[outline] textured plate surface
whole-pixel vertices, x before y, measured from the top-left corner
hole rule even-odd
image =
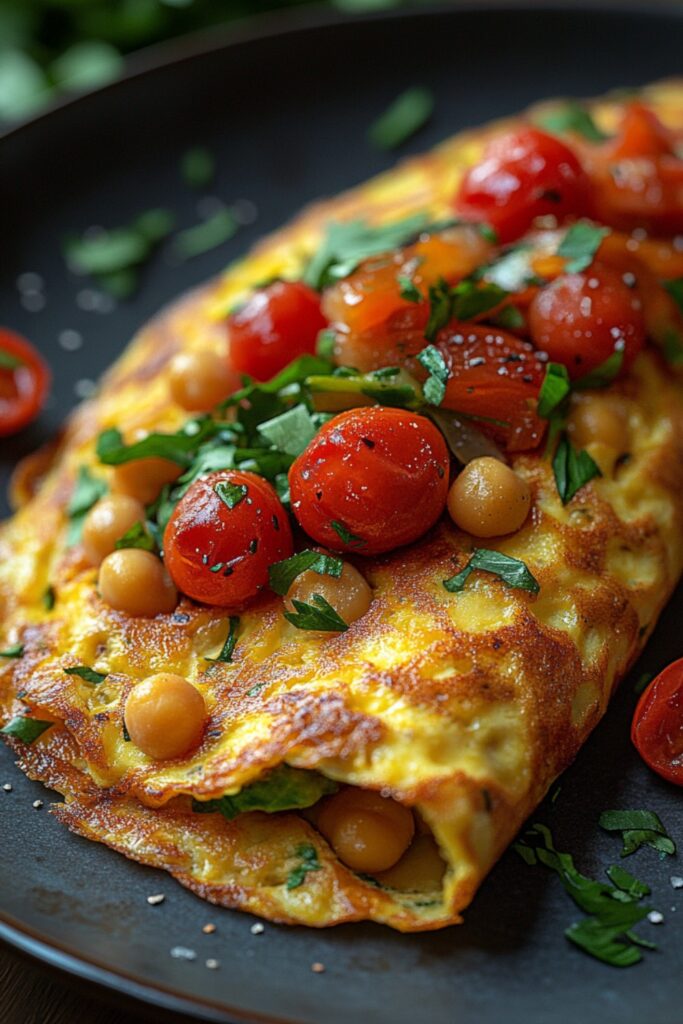
[[[40,422],[24,435],[0,445],[1,489],[15,460],[53,432],[84,388],[115,358],[135,330],[164,303],[211,275],[310,200],[357,183],[394,160],[369,149],[365,128],[401,88],[429,84],[438,96],[435,118],[405,150],[418,152],[460,128],[515,111],[535,100],[555,94],[595,94],[615,86],[632,86],[680,71],[681,14],[574,8],[570,10],[464,10],[409,14],[222,42],[87,97],[13,133],[0,142],[0,191],[3,227],[0,321],[27,334],[50,359],[56,377],[51,403]],[[205,905],[164,876],[70,835],[31,801],[47,794],[18,773],[7,748],[0,748],[0,783],[12,782],[11,793],[0,792],[0,936],[57,966],[163,1007],[211,1020],[261,1019],[319,1024],[345,1024],[355,1016],[370,1024],[427,1020],[432,1024],[515,1022],[672,1021],[680,1006],[683,959],[683,894],[671,888],[670,876],[683,874],[678,858],[661,863],[651,849],[638,852],[626,865],[653,888],[651,903],[665,915],[665,924],[640,928],[662,948],[623,973],[586,958],[565,941],[562,930],[579,915],[555,878],[508,853],[485,883],[461,927],[430,935],[402,936],[376,926],[350,926],[323,933],[266,925],[263,934],[251,935],[251,918]],[[90,284],[66,272],[59,240],[92,224],[123,224],[151,206],[169,206],[183,227],[196,222],[198,197],[179,178],[178,157],[195,143],[206,143],[217,153],[219,172],[209,194],[255,202],[259,217],[222,248],[181,266],[156,255],[135,298],[107,314],[83,310],[76,303]],[[675,834],[681,818],[680,793],[648,773],[629,746],[628,724],[635,701],[632,684],[642,671],[654,671],[680,654],[680,590],[609,714],[563,780],[560,797],[537,815],[552,825],[559,848],[572,850],[583,870],[596,875],[618,858],[619,843],[596,827],[600,811],[608,807],[655,809]],[[45,307],[37,313],[23,308],[15,281],[28,271],[44,278]],[[84,344],[73,352],[64,349],[58,339],[64,330],[79,331]],[[196,951],[194,961],[171,958],[175,945]],[[165,903],[151,908],[145,896],[165,892]],[[200,931],[208,920],[218,925],[212,936]],[[210,956],[221,961],[218,971],[204,967]],[[325,963],[325,974],[311,973],[315,961]]]

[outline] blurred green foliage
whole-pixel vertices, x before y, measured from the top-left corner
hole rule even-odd
[[[300,6],[311,0],[0,0],[0,121],[10,122],[32,115],[43,107],[56,95],[95,87],[115,78],[122,71],[124,55],[142,47],[193,31],[271,10]],[[329,0],[335,7],[353,13],[396,6],[401,0]]]

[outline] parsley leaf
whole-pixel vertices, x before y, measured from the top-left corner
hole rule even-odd
[[[231,663],[233,654],[237,643],[237,633],[240,622],[239,616],[230,616],[229,621],[229,629],[227,637],[219,654],[214,658],[206,657],[206,661],[217,663]]]
[[[575,101],[568,101],[562,105],[539,113],[535,118],[536,123],[543,128],[555,134],[565,134],[569,132],[574,132],[593,142],[604,142],[608,137],[596,124],[588,110],[582,105]]]
[[[366,543],[362,538],[349,531],[344,524],[333,519],[330,524],[342,541],[345,544],[356,547],[361,547]]]
[[[424,398],[432,405],[439,406],[443,400],[449,375],[449,371],[442,354],[434,345],[429,345],[417,355],[417,361],[428,371],[429,376],[423,387]]]
[[[463,280],[451,290],[452,302],[451,317],[460,320],[469,320],[499,305],[509,294],[505,289],[493,282],[476,282],[472,280]]]
[[[534,594],[539,592],[540,586],[524,562],[495,550],[475,548],[467,565],[458,573],[452,577],[443,581],[444,588],[449,592],[454,593],[462,591],[471,573],[476,570],[486,571],[497,576],[505,583],[512,588],[526,590]]]
[[[378,148],[387,150],[396,148],[419,130],[430,118],[434,105],[434,97],[432,91],[424,87],[413,87],[400,94],[370,128],[368,133],[370,141]]]
[[[145,525],[140,521],[136,521],[115,543],[115,550],[134,548],[150,551],[154,551],[156,547],[155,540],[148,531]]]
[[[202,188],[211,183],[215,175],[215,159],[209,148],[202,146],[196,146],[186,151],[181,158],[180,167],[181,175],[187,184],[195,188]]]
[[[552,463],[557,489],[563,505],[566,505],[585,484],[594,478],[603,476],[600,469],[586,450],[577,451],[564,434],[558,444]]]
[[[231,510],[235,508],[248,495],[248,486],[244,484],[236,485],[227,480],[221,480],[214,485],[214,491],[224,504]]]
[[[102,431],[97,440],[96,451],[101,462],[108,465],[118,465],[131,461],[148,457],[160,457],[176,463],[183,467],[188,467],[192,461],[192,456],[203,443],[227,425],[219,423],[208,416],[188,421],[179,431],[172,433],[151,433],[142,439],[129,445],[125,444],[119,430],[112,428]]]
[[[319,290],[334,282],[350,275],[362,261],[371,256],[397,248],[405,244],[428,226],[429,220],[426,214],[418,213],[388,224],[377,226],[370,225],[362,220],[357,220],[329,223],[327,232],[318,249],[311,259],[303,275],[303,281],[311,287]]]
[[[288,876],[286,886],[288,890],[297,888],[305,882],[306,875],[310,872],[320,870],[322,866],[319,861],[315,847],[311,844],[300,844],[296,850],[296,854],[301,860],[301,864],[292,870]]]
[[[54,609],[56,598],[55,590],[53,586],[49,585],[44,592],[42,598],[43,605],[46,611],[51,611]]]
[[[12,371],[24,365],[24,363],[20,358],[9,352],[0,349],[0,370],[7,371]]]
[[[269,581],[271,589],[281,595],[286,595],[293,581],[302,573],[309,570],[321,575],[328,575],[336,578],[340,577],[343,570],[343,560],[310,549],[306,549],[290,557],[269,566]]]
[[[526,325],[526,320],[519,307],[512,305],[507,305],[500,310],[492,320],[495,325],[508,330],[517,330],[524,329]]]
[[[86,666],[77,666],[66,668],[62,671],[71,676],[76,676],[88,683],[95,685],[102,683],[107,677],[107,673],[102,674]]]
[[[617,349],[604,361],[591,371],[574,382],[573,386],[575,390],[605,388],[619,375],[623,365],[624,355],[623,349]]]
[[[435,284],[430,285],[428,293],[430,308],[428,322],[424,332],[425,338],[432,343],[439,331],[450,321],[452,308],[451,295],[451,290],[445,279],[441,278]]]
[[[577,273],[590,266],[604,237],[610,233],[608,228],[598,226],[588,221],[582,220],[571,225],[565,234],[556,253],[565,260],[565,273]]]
[[[328,632],[342,632],[348,630],[348,626],[331,605],[320,594],[312,594],[310,604],[292,598],[292,603],[296,612],[284,612],[284,618],[298,629]]]
[[[220,206],[210,216],[196,224],[178,233],[173,240],[173,250],[178,258],[182,260],[188,260],[214,249],[223,244],[235,235],[239,227],[239,223],[232,210],[226,206]]]
[[[193,800],[192,809],[198,813],[221,812],[228,820],[232,820],[240,814],[249,811],[260,811],[271,813],[309,807],[316,803],[324,796],[337,791],[339,787],[337,783],[314,771],[298,769],[282,763],[269,771],[260,778],[244,787],[237,793],[206,801]]]
[[[563,364],[549,362],[546,367],[545,375],[538,398],[537,412],[540,417],[548,419],[555,413],[570,393],[571,386],[567,369]]]
[[[334,329],[328,328],[324,328],[318,334],[316,342],[316,354],[323,359],[330,360],[333,358],[336,341],[336,333]]]
[[[259,425],[258,430],[260,435],[277,450],[295,457],[303,452],[317,432],[316,425],[310,413],[305,404],[301,403],[271,419]]]
[[[624,844],[621,855],[623,857],[630,855],[643,845],[648,845],[659,851],[661,856],[672,855],[676,852],[676,846],[673,840],[669,837],[665,828],[656,813],[645,810],[609,810],[602,813],[599,820],[600,826],[608,831],[621,832]]]
[[[87,466],[80,466],[76,483],[66,510],[70,521],[67,533],[67,545],[71,546],[80,540],[84,518],[87,513],[97,501],[107,493],[108,488],[104,481],[93,476]]]
[[[405,300],[415,303],[420,303],[423,299],[423,295],[408,275],[398,275],[397,280],[399,287],[400,296]]]
[[[11,659],[23,657],[25,649],[24,645],[21,643],[17,643],[0,651],[0,657]]]
[[[17,716],[10,720],[0,731],[2,734],[14,737],[28,744],[33,743],[39,736],[53,725],[53,722],[47,722],[23,716]]]

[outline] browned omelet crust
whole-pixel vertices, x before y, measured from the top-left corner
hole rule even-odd
[[[601,718],[613,690],[641,649],[683,569],[683,406],[680,386],[652,351],[640,356],[629,378],[611,387],[622,394],[633,440],[630,459],[610,476],[590,482],[565,509],[559,501],[549,463],[537,455],[518,456],[514,464],[533,489],[533,513],[520,532],[491,545],[526,562],[542,586],[537,598],[476,573],[461,594],[449,595],[440,583],[464,565],[475,541],[444,521],[414,546],[361,562],[376,595],[369,613],[342,635],[326,638],[297,631],[282,619],[280,598],[265,595],[244,612],[233,665],[207,663],[227,634],[226,612],[181,602],[175,614],[134,620],[105,606],[95,592],[95,575],[78,549],[64,549],[65,510],[79,465],[88,464],[105,477],[94,456],[94,440],[101,429],[176,429],[185,417],[167,398],[167,362],[177,350],[222,342],[225,311],[257,282],[274,275],[296,275],[328,220],[358,216],[377,222],[420,210],[443,216],[463,168],[476,159],[497,125],[463,135],[345,195],[310,209],[210,285],[185,298],[146,327],[106,376],[100,395],[77,410],[49,458],[39,454],[20,470],[14,492],[20,510],[0,531],[0,615],[3,644],[23,640],[27,654],[0,668],[0,708],[5,719],[28,703],[35,716],[59,723],[30,746],[14,742],[23,769],[67,797],[54,811],[69,827],[145,863],[163,867],[204,898],[275,920],[320,926],[367,918],[410,931],[455,923],[490,867]],[[189,797],[205,799],[235,791],[281,761],[387,794],[417,808],[434,833],[449,867],[442,892],[406,892],[373,885],[342,866],[305,816],[248,813],[229,823],[217,814],[193,815]],[[164,668],[195,680],[205,697],[212,719],[202,746],[187,759],[155,764],[122,737],[122,704],[135,681]],[[669,83],[646,89],[645,98],[670,125],[683,128],[683,84]],[[301,843],[315,844],[321,864],[298,889],[286,889]],[[79,663],[109,674],[96,689],[62,671]],[[594,116],[606,129],[615,125],[621,102],[610,99],[594,104]],[[41,601],[48,582],[56,589],[56,606],[48,613]]]

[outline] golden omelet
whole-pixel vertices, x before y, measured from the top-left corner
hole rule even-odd
[[[105,378],[99,395],[76,410],[56,445],[21,466],[14,484],[15,514],[0,530],[0,719],[6,723],[23,716],[44,723],[36,735],[7,735],[24,771],[65,796],[53,811],[69,828],[143,863],[163,868],[196,893],[217,904],[251,911],[274,921],[322,926],[368,918],[408,932],[456,923],[486,874],[603,715],[615,687],[642,649],[683,569],[683,411],[680,382],[653,348],[641,351],[629,372],[601,391],[585,392],[583,402],[598,404],[617,395],[629,438],[628,457],[595,476],[564,504],[544,449],[512,455],[514,470],[528,484],[532,509],[521,529],[486,546],[525,564],[540,589],[516,589],[491,573],[473,573],[459,593],[446,591],[442,582],[464,567],[478,543],[446,517],[416,543],[375,557],[350,556],[373,590],[368,612],[336,635],[298,629],[282,615],[282,597],[266,591],[239,612],[239,631],[231,660],[217,660],[232,627],[227,610],[182,599],[172,611],[146,617],[115,610],[98,593],[96,571],[70,533],[81,512],[73,494],[95,488],[89,504],[111,483],[113,469],[99,460],[95,443],[104,430],[117,429],[127,437],[180,430],[188,414],[169,399],[169,363],[179,353],[224,346],[226,314],[265,280],[297,278],[332,220],[387,224],[420,211],[436,222],[449,215],[451,199],[465,170],[479,159],[487,141],[515,121],[467,132],[336,199],[313,206],[209,285],[184,298],[142,330]],[[346,786],[374,792],[414,811],[414,837],[394,867],[369,873],[352,869],[337,856],[321,824],[329,794]],[[125,730],[124,704],[140,681],[162,671],[190,679],[205,701],[209,721],[199,745],[186,756],[159,761],[142,752]],[[643,99],[669,129],[683,130],[683,85],[668,83],[645,90]],[[275,777],[285,792],[292,785],[312,788],[296,810],[261,809],[258,785]],[[609,98],[591,105],[593,120],[606,133],[616,129],[623,101]]]

